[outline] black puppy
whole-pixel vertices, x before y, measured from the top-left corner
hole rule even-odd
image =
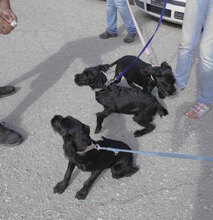
[[[158,94],[161,99],[165,98],[165,96],[169,96],[174,94],[176,91],[175,85],[174,87],[175,80],[171,67],[167,62],[163,62],[160,67],[154,67],[151,65],[142,61],[142,60],[138,59],[132,66],[131,68],[126,71],[126,72],[123,76],[126,78],[129,85],[134,88],[136,87],[134,83],[142,87],[144,91],[151,92],[156,85],[158,89]],[[115,77],[125,69],[125,68],[137,57],[128,55],[121,58],[109,65],[106,65],[108,68],[113,66],[116,65],[115,72]],[[118,83],[120,82],[122,77],[117,80],[113,83]]]
[[[99,133],[102,127],[102,123],[105,118],[112,113],[132,114],[134,115],[133,120],[137,123],[145,128],[141,130],[137,130],[134,134],[136,138],[154,130],[155,126],[151,123],[155,114],[158,113],[161,117],[168,114],[167,109],[163,108],[156,98],[152,95],[138,88],[130,88],[113,85],[106,86],[105,84],[107,80],[106,76],[104,75],[103,70],[105,71],[106,67],[105,65],[101,65],[96,67],[92,67],[84,70],[83,73],[75,75],[75,81],[77,85],[82,86],[87,85],[96,91],[96,99],[105,109],[101,112],[97,113],[97,124],[96,128],[95,133]]]
[[[112,152],[103,150],[98,150],[91,148],[92,144],[98,144],[103,147],[119,148],[131,150],[128,145],[120,141],[112,140],[104,138],[97,142],[91,139],[89,135],[90,131],[89,127],[71,116],[63,117],[59,115],[55,115],[51,122],[53,129],[61,135],[64,141],[63,147],[65,155],[69,159],[68,167],[63,180],[57,184],[54,188],[54,193],[63,193],[68,186],[72,173],[76,165],[80,170],[91,172],[91,176],[89,178],[84,184],[82,188],[78,191],[75,197],[78,199],[85,199],[88,193],[90,188],[96,179],[104,169],[110,168],[112,173],[112,178],[120,178],[130,176],[139,170],[137,167],[133,167],[133,155],[128,153],[124,153],[120,152],[116,155]]]

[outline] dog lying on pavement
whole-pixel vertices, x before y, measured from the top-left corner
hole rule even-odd
[[[172,70],[171,66],[166,62],[164,62],[158,67],[154,67],[151,65],[142,61],[142,60],[138,59],[132,66],[131,68],[127,70],[123,76],[125,77],[128,83],[131,87],[135,88],[138,87],[134,85],[134,83],[142,87],[144,91],[151,92],[156,86],[158,89],[158,94],[161,99],[164,99],[166,95],[167,96],[173,95],[176,91],[175,85],[175,79]],[[137,57],[128,55],[123,57],[122,57],[111,64],[107,66],[109,68],[115,65],[116,65],[115,72],[115,77],[125,69],[125,68]],[[120,82],[122,77],[118,78],[120,79],[114,81],[114,83],[118,83]]]
[[[67,170],[62,181],[57,184],[54,188],[54,193],[63,193],[68,186],[73,171],[76,165],[81,171],[91,172],[91,176],[89,178],[84,184],[82,188],[78,191],[75,197],[78,199],[85,199],[92,185],[97,178],[104,169],[110,168],[112,173],[112,178],[120,178],[130,176],[139,170],[137,167],[133,167],[133,156],[132,154],[120,152],[116,155],[113,152],[102,150],[91,149],[91,144],[98,144],[103,147],[107,147],[124,149],[131,150],[129,146],[123,142],[109,139],[103,138],[103,140],[95,141],[89,136],[90,132],[90,128],[76,119],[70,116],[65,117],[65,118],[59,115],[55,115],[51,121],[51,124],[54,130],[61,135],[64,141],[63,147],[65,155],[69,159]]]
[[[167,110],[163,107],[161,105],[155,97],[150,93],[148,93],[138,88],[132,88],[122,87],[117,85],[113,85],[105,86],[107,79],[103,72],[106,71],[106,65],[101,65],[89,68],[84,70],[83,73],[75,75],[75,83],[79,86],[89,86],[95,91],[96,99],[105,109],[101,112],[97,112],[97,125],[94,133],[99,133],[102,127],[102,123],[105,118],[112,113],[130,114],[134,115],[133,120],[140,125],[144,127],[144,129],[135,131],[133,136],[138,137],[148,133],[154,130],[155,126],[151,123],[156,113],[160,114],[160,117],[164,116],[168,114]]]

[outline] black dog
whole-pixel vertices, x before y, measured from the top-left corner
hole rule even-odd
[[[171,67],[167,62],[163,62],[160,67],[154,67],[151,65],[142,61],[142,60],[138,59],[132,66],[131,68],[127,70],[125,74],[123,76],[126,78],[129,85],[134,88],[136,87],[134,83],[142,87],[144,91],[151,92],[156,85],[158,89],[158,94],[161,99],[165,98],[165,96],[169,96],[174,94],[176,91],[175,85],[174,87],[175,80]],[[125,68],[137,57],[128,55],[121,58],[116,61],[110,65],[105,66],[109,68],[115,65],[116,65],[115,72],[115,77],[125,69]],[[116,79],[114,83],[118,83],[120,82],[122,77],[117,80]]]
[[[153,116],[158,112],[161,117],[168,114],[167,109],[163,108],[156,98],[152,95],[138,88],[130,88],[113,85],[105,86],[107,79],[103,72],[106,70],[106,65],[101,65],[96,67],[92,67],[84,70],[83,73],[75,75],[75,81],[77,85],[82,86],[86,85],[90,86],[94,90],[96,90],[96,99],[104,108],[103,112],[97,113],[97,124],[96,128],[95,133],[99,133],[102,127],[102,123],[105,118],[112,113],[132,114],[134,115],[133,120],[137,123],[145,128],[141,130],[137,130],[134,134],[136,138],[154,130],[155,126],[150,122],[153,120]]]
[[[54,193],[63,193],[68,186],[72,173],[76,165],[80,170],[91,172],[91,176],[89,178],[84,184],[82,188],[78,191],[75,197],[78,199],[85,199],[93,183],[103,170],[109,168],[111,169],[113,179],[114,178],[120,178],[130,176],[139,170],[137,167],[133,167],[133,155],[128,153],[124,153],[120,152],[116,155],[112,152],[103,150],[89,149],[88,146],[90,147],[91,143],[98,144],[103,147],[119,148],[131,150],[128,145],[120,141],[112,140],[104,138],[97,142],[91,139],[89,135],[90,131],[89,127],[76,119],[70,116],[64,118],[59,115],[55,115],[51,122],[53,129],[61,135],[64,141],[63,149],[66,156],[69,160],[68,167],[63,180],[57,184],[54,188]]]

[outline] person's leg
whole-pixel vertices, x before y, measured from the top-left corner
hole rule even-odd
[[[116,7],[114,3],[114,0],[106,0],[106,4],[107,18],[107,30],[98,36],[102,39],[106,39],[114,37],[117,37],[117,11]]]
[[[198,102],[204,103],[208,105],[212,104],[213,98],[213,0],[204,0],[208,2],[208,5],[206,11],[206,20],[205,22],[201,40],[200,47],[200,66],[198,74]]]
[[[6,127],[4,122],[3,122],[1,123],[0,124],[0,145],[11,146],[15,146],[20,144],[23,140],[22,136],[16,132]],[[8,96],[9,96],[15,93],[16,91],[15,87],[11,86],[2,86],[4,87],[0,87],[0,98],[2,98]]]
[[[126,0],[114,0],[114,2],[121,16],[126,29],[129,34],[133,34],[137,33],[137,31],[133,21],[127,5]]]
[[[202,28],[205,18],[206,6],[209,2],[207,0],[203,1],[204,0],[187,0],[185,12],[184,16],[184,20],[182,28],[182,39],[179,47],[177,63],[175,73],[174,73],[176,80],[176,84],[180,87],[184,88],[186,85],[190,71],[193,54],[195,47],[200,37]]]
[[[114,3],[114,0],[106,0],[106,4],[107,18],[107,32],[111,34],[117,34],[117,9]]]

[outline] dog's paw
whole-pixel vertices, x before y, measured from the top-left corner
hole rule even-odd
[[[62,194],[67,187],[67,184],[66,183],[62,181],[63,182],[59,182],[53,189],[53,192],[56,193]]]
[[[134,137],[139,137],[145,134],[144,130],[138,130],[134,132]]]
[[[77,198],[79,200],[83,200],[87,197],[88,191],[87,191],[83,189],[80,190],[76,193],[75,198]]]
[[[100,133],[101,129],[102,128],[96,127],[95,131],[95,135],[96,134]]]
[[[164,99],[166,97],[163,92],[159,91],[158,94],[159,98]]]

